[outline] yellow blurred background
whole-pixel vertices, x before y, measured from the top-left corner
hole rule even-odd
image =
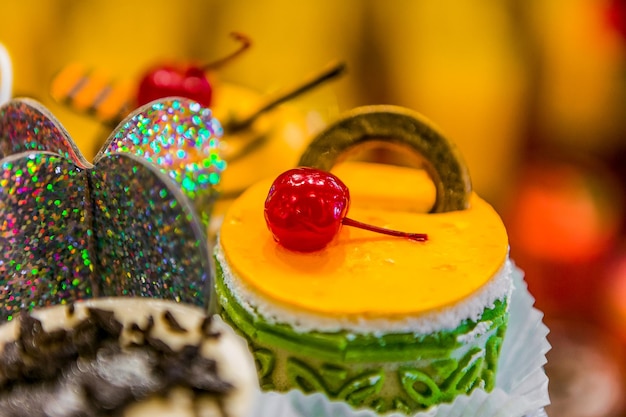
[[[624,230],[624,193],[626,185],[626,7],[624,0],[387,0],[276,0],[254,1],[232,0],[131,2],[124,0],[76,1],[0,0],[0,42],[10,51],[14,67],[14,96],[31,96],[43,102],[57,116],[90,160],[96,151],[93,142],[101,139],[107,130],[98,121],[55,102],[50,95],[51,80],[68,63],[79,62],[106,72],[114,79],[137,82],[146,69],[160,62],[209,62],[230,53],[236,46],[228,34],[235,30],[246,34],[254,41],[251,49],[215,74],[213,82],[230,82],[266,94],[295,83],[333,60],[345,60],[349,72],[340,79],[294,100],[291,105],[300,109],[315,108],[326,121],[353,107],[369,104],[395,104],[418,110],[436,123],[459,146],[468,163],[476,190],[500,211],[510,231],[512,254],[526,272],[529,286],[553,328],[549,370],[554,405],[548,409],[549,416],[626,416],[622,397],[626,395],[623,352],[626,345],[626,242]],[[572,350],[595,359],[597,364],[585,370],[559,359]],[[584,322],[584,337],[579,337]]]

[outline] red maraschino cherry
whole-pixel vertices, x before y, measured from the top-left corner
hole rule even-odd
[[[211,107],[212,101],[213,89],[207,76],[207,71],[217,69],[237,56],[250,47],[252,41],[246,36],[239,33],[232,33],[231,36],[241,43],[240,48],[226,57],[207,65],[185,65],[181,66],[171,65],[160,65],[149,70],[142,78],[138,87],[137,104],[142,105],[161,98],[176,96],[188,98],[198,102],[204,106]]]
[[[334,239],[343,225],[351,226],[379,233],[421,241],[427,241],[427,234],[409,233],[381,228],[356,221],[346,217],[350,202],[349,189],[340,179],[331,173],[313,168],[302,167],[289,170],[278,176],[272,185],[265,203],[264,215],[267,225],[276,241],[287,249],[302,252],[310,252],[322,249]]]

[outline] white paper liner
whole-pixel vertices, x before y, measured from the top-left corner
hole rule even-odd
[[[501,351],[495,389],[490,394],[478,388],[469,395],[459,396],[452,403],[439,405],[413,415],[420,417],[547,417],[543,408],[549,404],[548,385],[548,378],[543,369],[550,346],[546,337],[549,331],[542,321],[543,314],[533,307],[534,300],[528,291],[521,270],[514,268],[513,274],[514,290],[511,299],[509,325]],[[286,393],[267,392],[261,393],[258,403],[250,417],[370,417],[380,416],[372,410],[356,410],[344,402],[333,401],[320,393],[307,395],[297,389]],[[386,413],[385,417],[406,417],[405,413]]]

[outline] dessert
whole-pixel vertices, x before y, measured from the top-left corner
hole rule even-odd
[[[258,384],[252,359],[243,340],[217,317],[208,316],[199,308],[162,300],[120,297],[92,300],[20,313],[16,319],[0,326],[0,409],[3,416],[146,416],[212,416],[239,417],[247,415],[252,405]]]
[[[4,248],[0,260],[0,319],[7,322],[0,326],[0,414],[4,416],[212,416],[238,417],[247,415],[258,384],[252,359],[243,340],[218,318],[205,314],[212,282],[207,237],[194,205],[211,201],[224,164],[217,152],[221,127],[209,110],[190,100],[173,98],[156,101],[138,109],[114,131],[92,165],[85,160],[65,130],[43,106],[29,99],[13,100],[0,108],[0,247]]]
[[[353,110],[314,138],[298,165],[329,171],[352,150],[378,143],[404,147],[424,157],[424,172],[395,166],[346,162],[335,173],[348,185],[353,203],[346,214],[359,221],[396,231],[425,233],[424,239],[390,236],[352,227],[339,227],[337,235],[319,247],[287,243],[269,231],[264,212],[274,179],[262,181],[248,189],[227,211],[215,248],[217,301],[223,317],[246,338],[256,359],[261,386],[266,390],[320,392],[359,408],[364,406],[383,413],[392,410],[411,413],[450,401],[477,388],[489,391],[494,387],[499,351],[506,331],[512,282],[506,230],[496,212],[473,192],[467,170],[458,152],[429,122],[409,110],[392,106],[372,106]],[[284,217],[298,218],[292,227],[317,231],[319,223],[310,223],[309,213],[319,217],[318,192],[305,194],[314,201],[309,206],[286,203]],[[432,205],[429,212],[415,210]],[[299,239],[309,241],[303,233]]]

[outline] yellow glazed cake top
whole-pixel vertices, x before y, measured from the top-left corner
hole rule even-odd
[[[256,184],[235,201],[226,214],[220,233],[220,243],[232,272],[249,288],[259,295],[284,306],[329,316],[395,317],[420,314],[452,305],[470,296],[485,284],[504,266],[508,253],[508,237],[500,218],[493,208],[477,196],[472,194],[470,209],[460,211],[432,214],[416,211],[428,209],[434,200],[434,187],[423,171],[387,165],[360,163],[347,163],[333,172],[343,180],[350,189],[352,203],[348,215],[352,219],[391,229],[428,234],[428,242],[418,242],[344,226],[335,240],[322,250],[310,253],[299,253],[284,248],[276,243],[266,225],[263,213],[264,202],[273,179]]]

